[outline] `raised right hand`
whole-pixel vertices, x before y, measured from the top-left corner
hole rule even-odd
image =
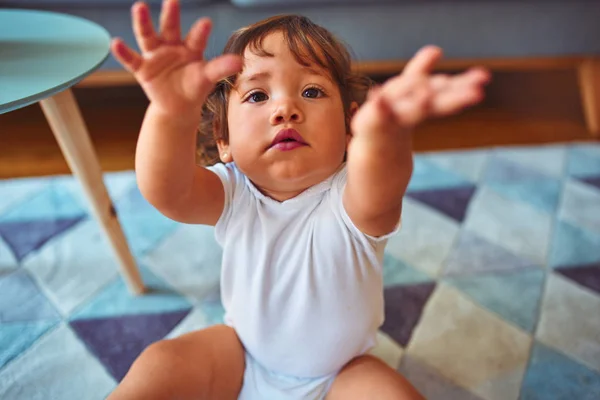
[[[112,39],[111,50],[116,59],[129,71],[133,74],[154,107],[165,113],[182,116],[188,114],[192,117],[199,118],[202,106],[208,95],[219,80],[239,72],[243,66],[241,57],[234,55],[223,55],[208,61],[204,60],[204,52],[211,28],[211,21],[207,18],[200,19],[192,27],[184,41],[181,37],[179,0],[163,0],[160,20],[160,29],[158,33],[153,28],[148,5],[142,2],[136,2],[132,7],[132,21],[136,40],[141,51],[141,55],[129,47],[119,38]]]

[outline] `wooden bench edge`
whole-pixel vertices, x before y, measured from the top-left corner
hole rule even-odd
[[[475,66],[481,66],[494,71],[523,71],[554,70],[578,68],[584,61],[595,57],[575,56],[573,57],[518,58],[457,59],[443,60],[438,65],[438,70],[460,70]],[[131,73],[122,69],[117,70],[100,70],[90,75],[77,84],[77,87],[96,87],[137,85]],[[353,69],[358,72],[369,75],[391,75],[401,72],[408,60],[384,60],[382,61],[365,61],[353,63]]]

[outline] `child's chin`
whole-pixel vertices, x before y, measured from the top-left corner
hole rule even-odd
[[[341,163],[336,164],[330,163],[320,163],[309,160],[303,160],[300,158],[291,158],[291,159],[280,162],[274,164],[270,172],[274,179],[289,182],[300,182],[308,187],[317,184],[326,179],[336,171]]]

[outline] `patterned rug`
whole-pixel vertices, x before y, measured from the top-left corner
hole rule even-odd
[[[579,143],[575,145],[488,149],[473,151],[419,154],[404,207],[402,232],[389,241],[385,260],[386,318],[375,353],[404,374],[430,399],[600,399],[600,145]],[[212,228],[177,224],[161,216],[146,203],[135,185],[133,172],[106,174],[106,181],[135,256],[151,292],[144,297],[131,298],[117,271],[114,256],[95,221],[90,218],[79,187],[71,176],[0,181],[0,398],[9,400],[58,399],[102,399],[113,389],[138,354],[152,342],[220,322],[223,313],[218,294],[220,250],[214,240]]]

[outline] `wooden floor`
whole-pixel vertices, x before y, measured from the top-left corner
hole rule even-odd
[[[586,130],[575,74],[571,71],[538,71],[534,73],[497,73],[488,89],[488,96],[483,104],[454,117],[428,122],[415,131],[415,148],[416,152],[437,150],[594,140]],[[133,169],[135,144],[147,102],[139,87],[121,87],[117,88],[76,88],[75,92],[104,170],[109,171]],[[69,170],[38,105],[33,105],[0,116],[0,178],[66,174]]]

